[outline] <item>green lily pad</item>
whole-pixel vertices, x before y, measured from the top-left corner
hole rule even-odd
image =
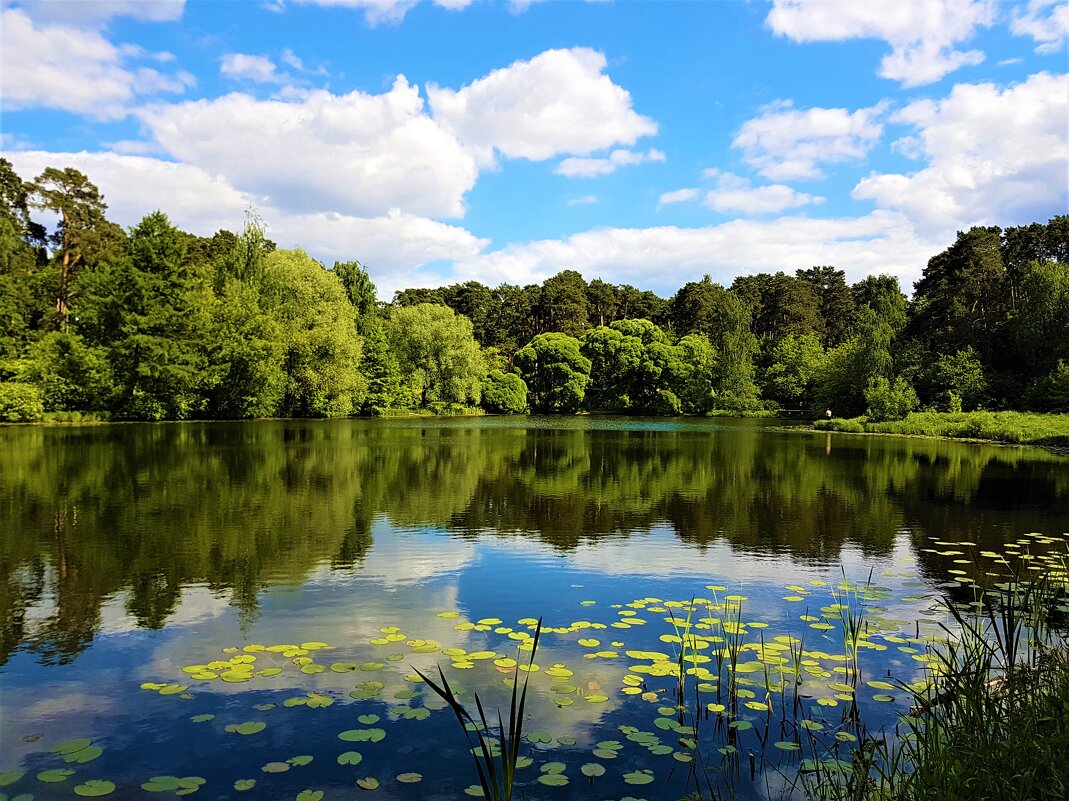
[[[294,766],[304,766],[310,764],[314,758],[312,755],[298,755],[287,760],[288,763]]]
[[[246,791],[252,789],[256,784],[256,779],[240,779],[235,781],[233,786],[236,791]]]
[[[379,742],[385,738],[386,732],[380,728],[370,728],[366,729],[354,729],[341,732],[338,736],[339,739],[349,742]]]
[[[292,766],[287,762],[274,761],[276,762],[270,762],[261,767],[261,770],[266,773],[280,773],[288,771]]]
[[[305,789],[296,795],[296,801],[321,801],[326,793],[321,790],[317,790]]]
[[[180,789],[180,782],[178,777],[172,776],[156,776],[141,785],[142,789],[148,792],[165,792],[174,791]]]
[[[0,773],[0,786],[6,786],[15,783],[25,775],[25,771],[9,771],[7,772]]]
[[[52,769],[38,773],[36,778],[40,781],[46,783],[57,783],[65,781],[76,772],[69,769]]]
[[[569,780],[566,775],[559,773],[545,773],[538,777],[537,781],[542,784],[549,786],[563,786],[568,784]]]
[[[566,764],[558,761],[554,761],[543,764],[540,769],[542,773],[558,774],[563,773],[566,769]]]
[[[264,730],[267,724],[263,722],[246,722],[239,724],[232,724],[225,727],[226,731],[243,735],[251,735],[256,734]]]
[[[97,758],[103,754],[103,749],[95,745],[91,745],[83,749],[69,754],[64,757],[64,761],[70,764],[82,764],[87,763]]]
[[[84,783],[74,787],[75,794],[85,797],[99,797],[109,795],[116,789],[116,785],[112,782],[105,780],[89,780]]]
[[[360,763],[363,758],[359,752],[353,751],[348,751],[341,754],[337,757],[337,762],[342,765],[349,765],[354,766]]]
[[[416,783],[422,781],[423,777],[420,773],[414,772],[405,772],[396,776],[397,781],[404,783]]]
[[[365,790],[370,791],[378,789],[380,785],[378,779],[371,777],[358,778],[356,782],[357,786]]]
[[[215,714],[201,714],[190,717],[190,720],[195,723],[207,722],[215,718]]]
[[[652,770],[646,769],[644,770],[637,770],[623,775],[623,778],[626,783],[636,785],[644,785],[654,782],[654,775]]]
[[[375,714],[366,714],[364,715],[360,715],[357,719],[359,723],[366,725],[372,725],[380,721],[380,717]]]
[[[796,751],[800,750],[800,745],[792,741],[776,741],[773,746],[780,750],[789,751]]]
[[[597,763],[586,763],[581,766],[580,770],[583,775],[592,778],[604,775],[606,771],[604,767]]]
[[[88,738],[78,738],[61,742],[53,747],[49,752],[62,755],[68,755],[86,748],[92,744],[92,740]]]

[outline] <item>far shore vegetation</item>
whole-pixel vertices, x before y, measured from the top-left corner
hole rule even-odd
[[[589,280],[567,267],[541,284],[487,286],[475,281],[433,289],[405,289],[382,303],[364,265],[352,260],[326,267],[302,251],[278,249],[252,214],[240,235],[224,229],[207,238],[176,229],[163,211],[153,212],[127,231],[108,219],[105,200],[89,178],[75,169],[50,167],[30,180],[0,158],[0,422],[229,419],[486,413],[801,416],[831,430],[909,433],[1041,444],[1065,443],[1069,410],[1069,215],[1020,227],[974,227],[930,259],[909,300],[894,275],[877,275],[849,284],[845,270],[831,266],[741,275],[727,288],[706,278],[686,283],[668,299],[632,286]],[[40,219],[58,219],[52,231]]]

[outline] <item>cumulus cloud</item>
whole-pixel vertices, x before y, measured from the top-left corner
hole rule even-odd
[[[700,194],[700,190],[696,188],[685,188],[663,193],[659,196],[658,202],[660,206],[692,201],[697,199]]]
[[[240,190],[265,196],[273,206],[293,212],[319,211],[364,216],[379,216],[396,207],[415,215],[458,217],[464,213],[464,196],[478,177],[475,160],[458,141],[426,114],[418,89],[400,75],[388,92],[376,95],[354,92],[338,96],[322,90],[303,93],[291,100],[260,100],[239,92],[215,99],[149,107],[137,113],[162,148],[176,159],[225,176]]]
[[[1061,51],[1069,34],[1069,7],[1058,0],[1030,0],[1026,9],[1015,9],[1011,24],[1012,33],[1019,36],[1026,35],[1032,37],[1036,43],[1035,52],[1042,54],[1051,54]]]
[[[284,77],[277,73],[277,67],[271,59],[264,56],[238,53],[231,53],[222,56],[220,70],[221,74],[231,79],[263,83],[281,83],[285,81]]]
[[[914,127],[916,143],[928,165],[911,174],[874,174],[860,181],[853,191],[854,198],[874,200],[880,207],[900,210],[921,232],[949,232],[972,225],[1026,223],[1064,212],[1069,205],[1066,177],[1069,166],[1069,143],[1066,139],[1066,121],[1069,117],[1069,77],[1041,72],[1016,85],[1001,88],[991,83],[959,84],[942,101],[923,100],[912,103],[894,116],[893,120]]]
[[[199,235],[210,235],[221,228],[240,230],[247,207],[254,206],[265,222],[269,236],[282,247],[301,247],[325,263],[356,258],[368,265],[377,284],[392,291],[403,286],[410,272],[429,262],[469,258],[481,252],[489,243],[472,235],[467,229],[395,210],[377,216],[361,217],[330,212],[289,213],[271,205],[267,198],[235,189],[225,178],[198,167],[139,156],[110,153],[65,153],[33,151],[7,154],[19,174],[29,181],[47,166],[72,167],[85,173],[100,189],[109,205],[108,218],[128,227],[161,206],[176,226]]]
[[[883,132],[881,120],[889,105],[883,103],[851,112],[842,108],[821,108],[795,109],[790,101],[778,101],[765,108],[762,115],[743,123],[731,146],[742,151],[744,160],[762,175],[773,180],[819,179],[824,177],[820,164],[862,160],[879,141]]]
[[[946,241],[920,239],[903,214],[878,210],[862,217],[814,219],[795,216],[764,220],[736,220],[713,226],[686,228],[672,226],[597,229],[576,234],[566,238],[522,243],[457,261],[447,281],[479,280],[491,285],[504,281],[523,284],[540,282],[569,265],[589,278],[599,277],[614,283],[629,283],[663,293],[673,293],[684,281],[697,280],[705,273],[725,284],[742,272],[786,270],[830,263],[845,269],[852,282],[870,274],[885,272],[897,275],[906,284],[917,279],[931,254],[946,245]]]
[[[5,8],[0,14],[0,25],[3,29],[2,68],[0,76],[0,95],[5,109],[50,108],[64,110],[104,119],[125,116],[128,105],[138,96],[182,92],[196,80],[186,72],[165,74],[153,69],[128,65],[129,59],[138,57],[143,51],[131,51],[115,46],[95,30],[78,28],[61,24],[38,24],[21,9]]]
[[[988,0],[815,0],[775,0],[765,23],[773,32],[800,43],[868,38],[883,39],[893,50],[882,59],[878,74],[908,87],[929,84],[962,67],[981,63],[985,57],[981,51],[956,49],[957,45],[972,38],[978,28],[990,26],[996,18],[995,4]]]
[[[570,157],[562,161],[554,171],[558,174],[574,178],[587,178],[610,174],[616,171],[619,167],[638,165],[650,162],[662,162],[666,160],[665,154],[659,150],[651,149],[644,153],[618,148],[605,157],[589,158]]]
[[[18,7],[24,10],[36,20],[74,25],[97,25],[119,16],[153,22],[172,21],[180,19],[183,13],[185,0],[19,0]]]
[[[565,50],[548,50],[527,61],[517,61],[507,67],[498,69],[457,91],[428,84],[427,92],[434,118],[452,131],[470,148],[477,152],[482,163],[493,163],[495,151],[507,157],[541,161],[563,154],[586,155],[618,144],[633,145],[637,139],[657,133],[657,123],[633,110],[630,94],[605,74],[607,63],[604,54],[584,47]]]
[[[706,194],[704,202],[706,206],[720,213],[738,212],[743,214],[756,215],[776,213],[792,208],[813,204],[822,204],[825,198],[800,192],[783,184],[776,184],[754,187],[748,179],[731,173],[708,170],[705,175],[716,178],[717,186]]]

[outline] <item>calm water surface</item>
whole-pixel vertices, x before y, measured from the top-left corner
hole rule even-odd
[[[956,553],[948,541],[994,551],[1030,532],[1058,536],[1069,528],[1069,460],[1035,449],[778,430],[756,422],[581,417],[0,428],[0,793],[70,800],[87,779],[109,780],[116,800],[175,796],[141,789],[152,775],[202,776],[198,798],[294,799],[306,788],[337,800],[365,794],[355,780],[374,776],[381,785],[369,798],[461,799],[475,778],[457,722],[411,673],[441,663],[452,683],[483,695],[491,707],[505,702],[520,633],[540,615],[549,627],[536,657],[528,730],[548,735],[523,747],[534,763],[523,771],[529,799],[677,799],[694,784],[687,748],[658,718],[671,717],[671,682],[640,670],[641,690],[626,690],[644,651],[676,656],[671,616],[685,617],[688,602],[738,609],[752,649],[777,635],[802,637],[815,659],[803,700],[833,733],[847,703],[830,704],[843,644],[835,617],[819,612],[843,578],[871,584],[872,647],[864,655],[865,677],[916,679],[916,632],[941,620],[938,598],[969,593],[968,575],[984,581],[969,548]],[[745,758],[736,784],[743,796],[775,794],[800,755],[771,749],[771,741],[791,738],[775,714],[743,709],[737,717],[755,725],[729,735],[742,755],[772,753],[777,767],[752,781]],[[183,667],[254,655],[256,670],[278,666],[282,673],[243,681],[196,678]],[[892,726],[904,699],[880,702],[863,682],[856,703],[876,722]],[[103,752],[85,763],[50,752],[60,741],[86,737]],[[379,728],[386,737],[354,742],[337,738],[342,731]],[[310,643],[304,654],[264,651],[257,646]],[[56,768],[75,771],[65,781],[43,782],[37,775]],[[561,769],[569,784],[547,787],[537,777]],[[604,741],[621,742],[614,759],[591,753]],[[268,724],[254,735],[225,730],[242,722]],[[592,783],[579,769],[592,761],[606,768]],[[715,774],[722,756],[714,746],[701,758]],[[347,750],[360,753],[359,765],[337,763]],[[173,695],[142,687],[179,684]],[[239,779],[257,780],[249,791],[233,788]],[[712,636],[720,622],[697,625]],[[701,702],[717,700],[710,683]],[[758,702],[768,688],[751,684]],[[441,652],[456,647],[476,657]]]

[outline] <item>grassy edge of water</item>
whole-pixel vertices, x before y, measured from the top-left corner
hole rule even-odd
[[[915,412],[901,420],[880,422],[870,421],[867,417],[841,418],[813,421],[813,429],[821,431],[861,434],[883,434],[941,438],[985,442],[1065,448],[1069,447],[1069,414],[1048,414],[1017,412],[995,412],[978,411],[961,413]]]

